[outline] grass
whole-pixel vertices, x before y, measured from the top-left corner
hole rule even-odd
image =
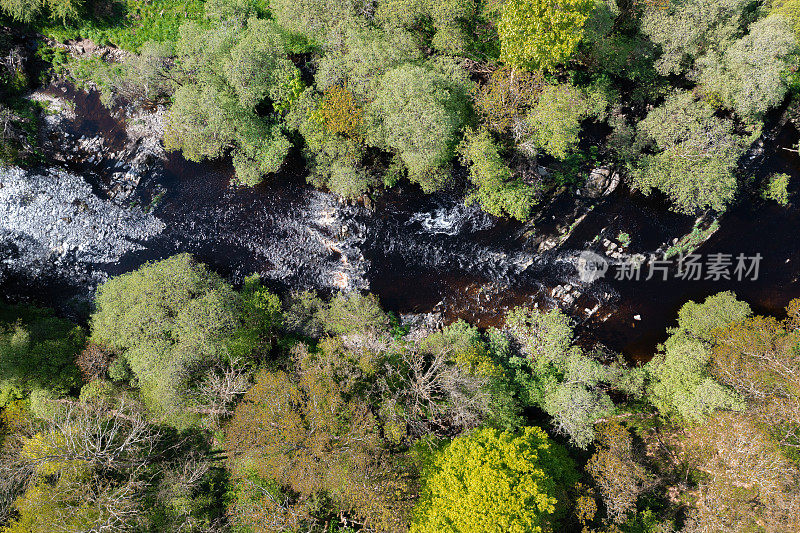
[[[204,14],[204,0],[113,0],[109,2],[97,2],[101,10],[95,9],[79,22],[62,25],[58,22],[48,21],[41,22],[37,29],[45,35],[57,41],[64,41],[69,39],[88,38],[100,45],[112,44],[118,47],[137,53],[144,43],[151,40],[161,42],[177,40],[179,27],[186,21],[202,19]]]

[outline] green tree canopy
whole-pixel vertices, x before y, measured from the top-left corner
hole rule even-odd
[[[550,440],[539,427],[526,427],[517,433],[503,432],[493,429],[485,428],[455,439],[432,457],[423,477],[423,485],[411,529],[412,533],[472,531],[514,533],[544,532],[552,528],[565,502],[565,490],[577,480],[575,467],[562,448]]]
[[[613,413],[614,405],[606,390],[610,386],[636,394],[634,373],[614,365],[605,365],[572,344],[573,332],[571,320],[557,309],[546,312],[525,308],[515,308],[506,317],[506,326],[511,336],[521,346],[521,353],[512,355],[509,360],[510,365],[517,369],[516,380],[523,390],[528,403],[542,408],[553,418],[552,422],[557,431],[567,435],[573,444],[583,449],[594,440],[594,425],[597,420]]]
[[[65,394],[80,384],[80,378],[78,369],[74,362],[77,355],[84,346],[85,336],[81,328],[65,320],[55,317],[51,311],[24,305],[8,306],[0,303],[0,408],[15,396],[36,389],[45,389],[60,394]]]
[[[790,21],[782,15],[773,15],[752,24],[747,35],[735,41],[724,51],[711,51],[696,62],[700,70],[699,82],[703,90],[721,99],[725,106],[731,108],[741,117],[753,120],[758,119],[771,108],[781,103],[787,91],[785,75],[791,69],[794,62],[797,45],[796,35]]]
[[[664,350],[645,365],[648,381],[647,398],[662,414],[687,423],[702,423],[708,415],[718,409],[741,410],[745,406],[741,397],[732,390],[716,381],[709,371],[711,354],[709,342],[714,331],[744,318],[750,314],[750,307],[745,303],[737,301],[733,293],[727,292],[707,298],[702,304],[690,301],[681,308],[678,317],[679,324],[664,345]]]
[[[477,132],[471,129],[466,132],[465,137],[459,148],[462,162],[469,167],[470,172],[469,176],[474,188],[467,198],[468,203],[477,202],[485,212],[498,216],[506,215],[525,222],[530,216],[532,207],[538,203],[537,195],[539,187],[524,182],[521,178],[512,176],[512,172],[503,158],[499,148],[488,131],[484,129]]]
[[[192,22],[182,25],[176,48],[180,67],[186,80],[174,94],[173,103],[165,118],[164,145],[169,150],[181,150],[186,158],[193,161],[219,157],[231,151],[238,181],[247,185],[255,185],[267,174],[277,172],[291,147],[277,120],[276,109],[291,99],[293,83],[298,77],[297,70],[286,56],[281,35],[273,22],[250,18],[244,28],[231,23],[209,27]],[[264,116],[255,109],[266,102],[274,106],[272,115]]]
[[[215,364],[226,361],[229,355],[229,346],[240,323],[240,297],[227,283],[184,253],[159,262],[149,263],[136,271],[110,279],[98,288],[95,313],[91,316],[91,337],[93,342],[114,349],[130,367],[142,392],[145,403],[157,413],[167,414],[176,425],[199,418],[186,410],[192,382],[196,382]]]
[[[510,0],[504,3],[498,29],[501,45],[501,60],[513,67],[529,70],[551,70],[557,65],[569,59],[582,38],[584,26],[594,7],[593,0]]]
[[[382,77],[376,97],[371,107],[372,117],[377,144],[396,151],[408,170],[410,179],[420,184],[424,190],[429,192],[441,188],[447,177],[445,168],[454,155],[455,137],[466,120],[467,95],[469,88],[468,80],[458,66],[448,62],[432,62],[422,65],[406,64],[390,70]]]
[[[654,187],[667,194],[673,202],[676,210],[687,213],[692,213],[700,209],[724,210],[734,197],[737,186],[735,170],[738,159],[746,148],[746,139],[735,135],[733,121],[715,116],[714,110],[706,103],[696,100],[692,94],[687,92],[678,92],[668,97],[662,105],[652,110],[638,125],[637,141],[644,152],[634,164],[633,184],[648,194]]]

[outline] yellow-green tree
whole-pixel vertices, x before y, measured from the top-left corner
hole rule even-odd
[[[551,70],[556,66],[569,58],[582,38],[585,24],[594,7],[593,0],[509,0],[504,6],[498,28],[501,45],[501,60],[512,67],[527,70]]]
[[[412,533],[470,531],[514,533],[535,533],[547,530],[558,516],[564,501],[564,488],[572,485],[577,480],[574,465],[561,447],[551,441],[539,427],[527,427],[516,433],[504,432],[489,428],[479,430],[468,436],[455,439],[433,457],[426,469],[422,491],[411,529]]]

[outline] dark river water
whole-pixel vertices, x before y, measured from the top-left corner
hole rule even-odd
[[[334,196],[307,187],[299,155],[294,155],[281,175],[255,188],[230,188],[231,168],[227,161],[193,164],[172,153],[139,187],[130,201],[146,206],[159,197],[152,212],[166,224],[166,230],[114,264],[91,265],[93,269],[113,275],[134,269],[145,262],[180,252],[189,252],[236,283],[255,271],[277,289],[368,290],[377,293],[386,307],[399,313],[440,311],[447,320],[462,318],[484,327],[499,324],[505,311],[516,305],[562,306],[578,320],[581,338],[586,342],[600,341],[634,359],[647,359],[675,321],[676,311],[684,302],[731,289],[762,313],[780,314],[791,298],[800,297],[800,210],[746,196],[721,218],[719,229],[697,252],[762,255],[758,280],[683,281],[671,274],[668,280],[614,280],[611,270],[605,278],[590,284],[581,282],[576,265],[581,252],[623,232],[631,235],[631,251],[649,252],[691,230],[695,218],[672,214],[663,199],[647,198],[621,187],[597,204],[558,248],[542,252],[523,226],[486,215],[474,207],[467,207],[457,192],[426,196],[408,185],[375,198],[371,208],[341,204]],[[70,93],[76,101],[77,118],[63,127],[78,135],[102,134],[113,146],[125,144],[124,126],[90,95]],[[759,157],[752,172],[756,179],[773,170],[791,174],[790,192],[797,197],[800,163],[797,154],[779,148],[796,143],[798,135],[792,125],[782,126],[772,148]],[[79,289],[62,280],[9,280],[4,291],[11,297],[25,296],[47,303]],[[100,187],[108,168],[76,162],[69,168]],[[541,231],[546,231],[550,218],[557,218],[562,206],[556,200],[543,208]],[[566,285],[570,297],[558,296]]]

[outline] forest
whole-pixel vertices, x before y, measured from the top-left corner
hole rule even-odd
[[[591,340],[589,319],[579,319],[568,305],[504,304],[488,326],[455,311],[431,322],[399,312],[377,292],[350,287],[351,269],[326,286],[279,282],[266,271],[217,268],[211,256],[167,248],[129,268],[124,255],[91,257],[91,265],[118,263],[116,270],[85,279],[88,297],[70,300],[21,295],[2,270],[30,244],[23,230],[14,227],[34,193],[0,216],[0,532],[463,533],[778,533],[800,531],[800,292],[787,285],[764,297],[783,302],[775,313],[725,287],[682,300],[644,359]],[[108,116],[121,112],[134,125],[141,110],[156,113],[161,126],[154,144],[192,169],[230,166],[230,194],[257,194],[302,166],[303,187],[331,195],[339,205],[379,212],[392,201],[454,195],[502,231],[510,227],[525,239],[547,230],[542,214],[567,200],[583,201],[597,169],[611,169],[626,191],[663,204],[670,217],[689,221],[689,232],[668,242],[663,258],[693,253],[720,228],[728,211],[751,201],[762,211],[790,210],[794,176],[779,169],[752,170],[775,125],[800,129],[800,0],[0,0],[0,200],[31,172],[65,160],[46,138],[72,110],[29,95],[52,86],[97,95]],[[163,190],[147,201],[108,200],[154,227]],[[351,253],[331,238],[323,242],[334,259],[350,269]],[[317,269],[311,254],[297,263],[271,261],[271,270]],[[644,236],[619,231],[613,247],[643,246]],[[80,245],[40,260],[62,264],[85,250]],[[76,197],[69,208],[82,215],[101,208]],[[36,263],[32,287],[50,283],[46,268]],[[797,280],[791,249],[777,260]],[[236,251],[214,249],[212,255],[249,254],[245,236]],[[106,184],[87,180],[96,196]],[[785,152],[800,153],[796,136]],[[559,242],[584,220],[575,218]],[[511,282],[496,291],[514,293]],[[502,266],[513,258],[495,254]]]

